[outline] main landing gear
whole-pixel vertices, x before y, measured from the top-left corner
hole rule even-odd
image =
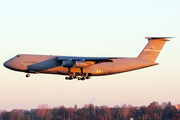
[[[64,78],[67,80],[70,80],[78,78],[76,79],[81,80],[89,79],[92,77],[88,75],[89,76],[81,75],[79,78],[78,75],[68,75],[70,76]]]
[[[89,79],[92,77],[90,76],[81,76],[83,77],[78,77],[78,80],[82,80]]]
[[[78,78],[78,80],[83,80],[92,78],[91,77],[91,73],[85,73],[83,72],[83,68],[79,68],[81,69],[81,72],[79,73],[72,73],[70,67],[68,69],[69,76],[64,78],[67,80],[70,80]],[[81,77],[78,77],[79,76]]]

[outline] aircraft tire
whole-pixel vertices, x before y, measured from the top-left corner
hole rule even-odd
[[[69,80],[72,80],[74,78],[69,78]]]
[[[81,79],[81,80],[85,80],[85,79],[84,75]]]
[[[87,76],[86,79],[90,79],[91,77],[92,76]]]
[[[75,79],[79,77],[76,75],[72,77]]]
[[[69,80],[69,77],[65,77],[66,80]]]
[[[29,76],[30,78],[30,74],[26,74],[27,79]]]
[[[70,74],[69,79],[73,79],[73,76],[71,75]]]

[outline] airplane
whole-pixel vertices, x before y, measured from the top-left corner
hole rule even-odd
[[[69,75],[64,79],[69,80],[76,79],[81,80],[90,79],[92,75],[93,76],[99,76],[115,74],[130,71],[139,69],[156,65],[159,65],[155,61],[157,58],[166,41],[171,41],[167,39],[173,37],[144,37],[149,40],[148,41],[147,45],[145,47],[142,51],[138,56],[138,57],[131,58],[119,57],[86,57],[64,56],[42,55],[20,54],[19,54],[12,58],[6,61],[3,65],[7,68],[13,70],[27,73],[25,77],[30,77],[30,73],[43,73],[50,74]]]

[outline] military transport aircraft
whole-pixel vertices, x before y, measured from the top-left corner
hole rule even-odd
[[[71,80],[77,78],[80,80],[90,79],[92,75],[93,76],[98,76],[107,75],[125,72],[143,68],[151,66],[158,65],[155,61],[159,54],[166,41],[170,41],[166,38],[173,38],[171,37],[145,37],[148,39],[148,43],[139,55],[139,56],[135,58],[113,57],[85,57],[63,56],[41,55],[33,55],[21,54],[17,55],[4,63],[4,66],[12,70],[24,72],[27,72],[26,77],[28,77],[31,75],[28,73],[42,73],[53,74],[68,75],[68,76],[64,78],[67,80]]]

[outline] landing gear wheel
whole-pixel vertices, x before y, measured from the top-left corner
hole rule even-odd
[[[74,78],[70,78],[69,76],[69,80],[72,80]]]
[[[86,76],[86,79],[90,79],[92,77],[90,76]]]
[[[81,80],[81,77],[78,77],[78,80]]]
[[[65,77],[66,80],[69,80],[69,77]]]
[[[85,79],[84,75],[81,79],[81,80],[85,80]]]
[[[73,76],[71,75],[70,74],[69,79],[73,79]]]
[[[75,79],[79,77],[76,75],[72,77]]]
[[[26,74],[26,77],[30,77],[30,74]]]

